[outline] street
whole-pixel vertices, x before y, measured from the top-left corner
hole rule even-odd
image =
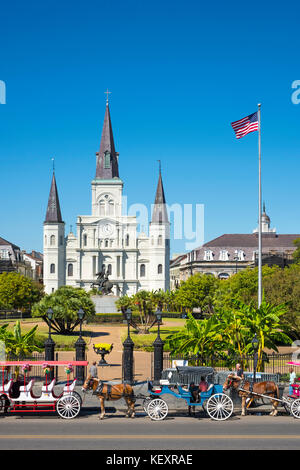
[[[126,419],[120,410],[113,414],[107,414],[103,421],[98,420],[98,413],[83,410],[80,416],[70,421],[61,419],[56,416],[1,416],[0,423],[0,450],[7,450],[111,450],[115,451],[122,450],[238,450],[295,450],[300,448],[300,421],[288,415],[283,415],[275,417],[264,415],[260,416],[250,415],[243,417],[236,415],[226,421],[212,421],[203,414],[199,413],[196,417],[189,417],[181,413],[170,413],[164,421],[154,422],[139,411],[135,419]]]

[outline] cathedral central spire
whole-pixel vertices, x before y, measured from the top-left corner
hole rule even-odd
[[[97,153],[96,179],[111,179],[119,177],[118,160],[118,154],[115,150],[109,107],[108,98],[106,102],[106,107],[103,126],[101,138],[100,149]]]

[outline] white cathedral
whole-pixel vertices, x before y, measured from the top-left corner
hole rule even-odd
[[[136,216],[122,215],[122,202],[123,182],[120,178],[118,165],[119,155],[115,150],[109,107],[107,100],[99,153],[96,153],[96,175],[91,184],[92,196],[91,215],[81,215],[77,217],[77,225],[76,235],[71,231],[65,238],[65,224],[62,218],[54,170],[43,231],[44,275],[45,292],[49,294],[61,286],[66,285],[83,288],[88,291],[100,272],[104,270],[109,274],[109,280],[114,284],[113,293],[118,296],[135,294],[138,290],[169,290],[170,234],[170,227],[161,174],[160,170],[151,222],[149,224],[149,236],[142,232],[138,235],[137,228],[138,224]]]

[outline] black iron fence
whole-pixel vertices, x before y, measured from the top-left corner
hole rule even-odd
[[[0,320],[7,320],[31,318],[31,312],[20,312],[16,310],[0,310]]]
[[[241,364],[245,372],[253,372],[254,367],[253,360],[253,355],[245,356],[239,356],[227,358],[222,358],[214,356],[201,356],[197,355],[191,356],[181,356],[179,355],[173,356],[168,353],[164,353],[163,358],[163,369],[177,368],[175,367],[187,365],[192,366],[205,366],[212,367],[217,371],[224,371],[233,370],[238,362]],[[284,354],[279,354],[276,353],[272,354],[266,354],[263,361],[263,366],[261,372],[272,374],[288,374],[290,366],[287,362],[292,361],[292,353]],[[151,369],[151,373],[152,379],[154,372],[154,357],[152,352]]]

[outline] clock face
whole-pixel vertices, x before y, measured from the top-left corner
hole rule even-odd
[[[100,238],[109,237],[111,238],[115,236],[115,228],[114,224],[108,222],[104,222],[100,224],[99,225],[99,234]]]
[[[106,223],[103,227],[103,231],[106,235],[110,235],[112,233],[113,229],[112,225],[108,223]]]

